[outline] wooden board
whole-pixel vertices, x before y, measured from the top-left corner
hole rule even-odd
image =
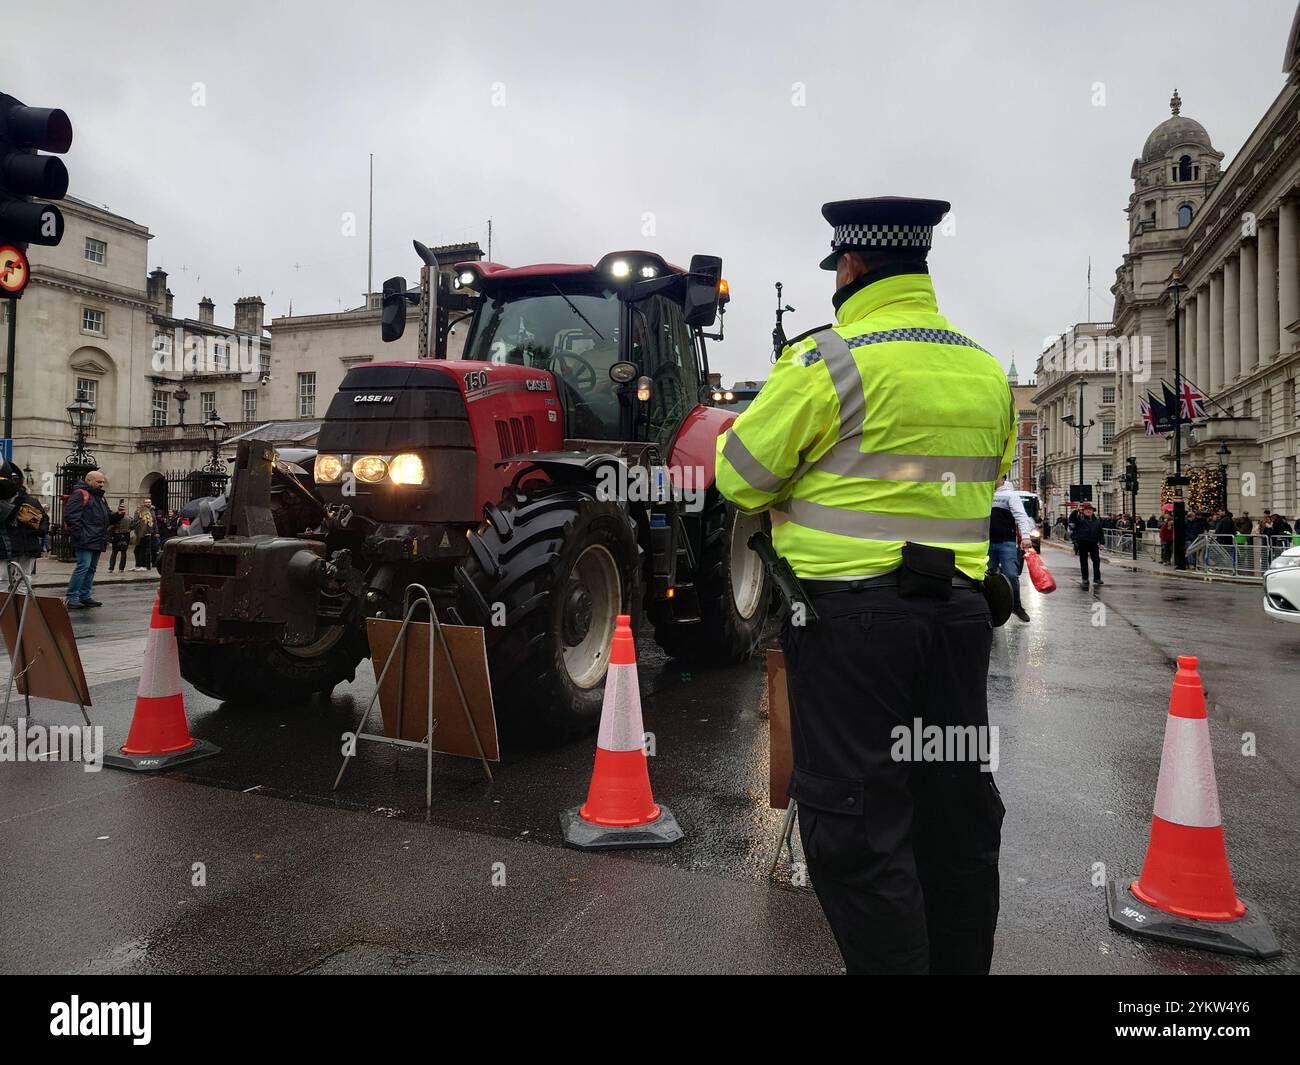
[[[779,649],[768,649],[766,658],[767,672],[770,741],[769,752],[769,806],[774,809],[786,809],[789,802],[787,791],[792,769],[792,758],[790,712],[786,670],[783,652]]]
[[[15,657],[18,621],[27,596],[21,594],[0,592],[0,627],[7,651],[16,670],[15,689],[20,694],[86,706],[92,705],[90,695],[67,608],[61,597],[35,596],[24,625],[21,657]]]
[[[446,649],[450,649],[484,754],[491,761],[500,761],[498,736],[482,627],[441,625],[446,644],[439,641],[435,654],[433,707],[436,726],[433,736],[433,750],[448,754],[478,759],[478,750],[452,677]],[[395,658],[378,692],[385,736],[420,742],[426,733],[430,624],[413,622],[406,632],[404,707],[399,706],[399,656]],[[371,618],[366,625],[376,680],[396,641],[401,621]]]

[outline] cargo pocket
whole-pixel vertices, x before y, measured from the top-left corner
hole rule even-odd
[[[789,793],[799,804],[798,815],[805,855],[809,861],[830,872],[846,871],[860,866],[869,860],[870,851],[866,831],[864,782],[860,779],[831,777],[795,767],[792,772]]]

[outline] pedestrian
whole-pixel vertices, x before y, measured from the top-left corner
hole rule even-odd
[[[982,588],[1005,591],[1000,582],[985,582],[994,483],[1009,470],[1016,440],[1015,405],[1000,363],[940,315],[926,261],[933,229],[950,207],[942,201],[888,198],[828,203],[822,212],[834,229],[831,254],[821,265],[836,272],[836,322],[788,342],[758,397],[718,440],[718,489],[745,512],[776,511],[773,539],[818,617],[805,625],[801,602],[786,617],[781,636],[788,671],[794,769],[790,780],[810,880],[850,973],[988,973],[999,905],[997,864],[1004,807],[992,777],[973,750],[949,751],[947,760],[912,760],[904,738],[930,726],[988,737],[987,685],[993,614]]]
[[[1173,521],[1167,517],[1161,520],[1159,531],[1159,538],[1161,558],[1161,564],[1170,564],[1172,558],[1173,542]]]
[[[118,572],[125,572],[128,550],[132,540],[132,533],[129,521],[120,521],[112,526],[109,536],[109,542],[111,550],[108,571],[111,574],[116,566]]]
[[[130,531],[134,545],[134,572],[146,572],[149,568],[148,561],[151,542],[151,528],[153,520],[152,510],[147,502],[142,502],[137,508],[130,522]]]
[[[1104,584],[1100,572],[1100,557],[1099,546],[1102,539],[1101,523],[1094,513],[1093,505],[1089,502],[1084,502],[1080,508],[1078,517],[1072,533],[1076,552],[1079,556],[1082,578],[1082,586],[1086,591],[1089,587],[1088,563],[1090,559],[1092,564],[1093,584],[1098,587]]]
[[[1020,577],[1023,566],[1023,551],[1032,547],[1032,534],[1036,527],[1027,514],[1018,494],[1001,478],[994,493],[989,530],[990,547],[988,573],[1001,572],[1006,578],[1012,589],[1012,613],[1023,622],[1030,622],[1030,617],[1023,608],[1020,591]]]
[[[162,536],[164,517],[160,510],[155,510],[151,530],[149,560],[148,569],[157,569],[161,556]]]
[[[20,583],[9,571],[8,562],[15,562],[28,577],[34,573],[36,562],[43,553],[43,544],[48,534],[50,522],[48,514],[38,498],[27,492],[23,473],[15,463],[5,462],[0,467],[0,563],[5,565],[10,591],[16,590]]]
[[[110,527],[122,521],[125,516],[125,503],[119,503],[117,510],[112,512],[104,497],[108,481],[102,471],[94,469],[75,485],[65,504],[64,521],[69,530],[76,557],[76,563],[67,588],[65,600],[70,609],[102,606],[93,597],[93,581],[99,558],[107,546]]]

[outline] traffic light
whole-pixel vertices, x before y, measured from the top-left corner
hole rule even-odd
[[[67,115],[62,109],[29,107],[10,96],[0,93],[0,245],[12,245],[24,251],[27,244],[57,245],[63,237],[64,220],[57,206],[41,201],[63,199],[68,189],[68,173],[62,159],[41,152],[65,153],[72,144],[72,127]]]
[[[1135,495],[1139,492],[1138,470],[1136,457],[1129,457],[1126,461],[1126,466],[1124,480],[1124,488],[1127,493]]]

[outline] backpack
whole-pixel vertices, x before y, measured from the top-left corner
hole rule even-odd
[[[85,488],[79,488],[74,491],[80,492],[83,497],[83,507],[89,504],[90,498],[90,494]],[[70,530],[71,528],[66,515],[66,507],[65,505],[62,521],[63,528]]]

